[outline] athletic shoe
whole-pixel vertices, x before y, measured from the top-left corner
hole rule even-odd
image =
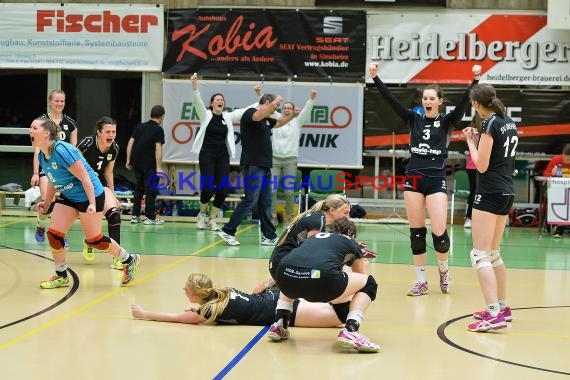
[[[111,269],[122,270],[124,266],[117,257],[113,257],[111,266]]]
[[[468,228],[468,229],[472,227],[472,222],[470,218],[465,218],[464,227],[464,228]]]
[[[61,287],[65,287],[69,286],[69,278],[65,277],[57,276],[59,275],[55,274],[48,280],[40,283],[40,288],[45,289],[52,289]]]
[[[441,272],[441,270],[439,270],[440,284],[440,288],[442,292],[442,293],[447,294],[449,291],[451,284],[451,277],[448,270],[445,272]]]
[[[506,322],[511,322],[513,319],[511,310],[509,306],[508,306],[504,308],[506,309],[501,310],[500,312],[503,316]],[[472,313],[474,319],[480,320],[484,318],[487,312],[486,310],[482,311]]]
[[[158,219],[151,219],[147,218],[141,223],[144,225],[160,225],[164,224],[164,220]]]
[[[275,246],[279,239],[280,238],[276,237],[272,239],[266,238],[266,237],[262,235],[261,241],[260,244],[266,246]]]
[[[340,331],[337,338],[337,342],[339,342],[342,347],[349,348],[353,348],[360,352],[367,352],[374,353],[380,351],[380,346],[370,341],[371,340],[358,332],[350,332],[345,328]]]
[[[562,228],[558,227],[556,227],[555,231],[552,236],[554,238],[562,238],[563,232]]]
[[[205,230],[208,223],[208,218],[207,214],[203,213],[199,213],[197,217],[197,222],[196,224],[197,228],[203,230],[204,228]]]
[[[485,311],[483,315],[481,315],[481,319],[468,325],[468,330],[474,332],[486,332],[492,330],[497,330],[502,329],[508,327],[504,317],[502,313],[499,313],[496,317],[492,317],[489,312]]]
[[[85,260],[90,262],[94,261],[95,257],[94,251],[93,247],[89,246],[84,240],[83,249],[83,255],[85,259]]]
[[[45,241],[45,229],[40,227],[37,227],[35,235],[35,239],[37,243],[44,243]]]
[[[123,274],[122,285],[126,285],[131,282],[134,278],[140,264],[140,255],[136,254],[131,255],[132,259],[129,264],[123,264]]]
[[[230,235],[226,233],[222,230],[221,230],[217,232],[220,237],[229,245],[233,246],[237,246],[240,245],[240,242],[236,240],[235,236]]]
[[[407,292],[407,296],[419,296],[428,294],[428,286],[427,282],[416,282],[412,288]]]
[[[211,219],[213,220],[209,220],[209,222],[207,224],[207,229],[213,231],[219,231],[220,229],[215,220]]]
[[[276,324],[278,323],[273,323],[270,327],[268,333],[267,332],[267,337],[272,340],[275,341],[287,340],[290,336],[289,330],[280,326]]]
[[[140,217],[138,216],[132,216],[131,219],[131,224],[137,224],[141,222]]]

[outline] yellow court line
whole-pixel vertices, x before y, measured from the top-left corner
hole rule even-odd
[[[17,220],[19,221],[10,222],[2,224],[0,224],[0,228],[11,225],[24,222],[29,221],[27,220]]]
[[[0,351],[10,347],[34,335],[60,323],[67,319],[80,313],[102,302],[111,297],[124,291],[128,288],[134,285],[145,281],[158,275],[168,270],[177,265],[182,263],[199,254],[223,242],[219,239],[218,241],[211,243],[192,253],[188,256],[185,256],[159,268],[139,279],[134,281],[126,287],[122,287],[103,295],[96,299],[86,304],[71,311],[64,315],[54,319],[42,325],[8,341],[0,345]],[[238,235],[254,227],[256,225],[251,225],[240,230],[236,235]]]

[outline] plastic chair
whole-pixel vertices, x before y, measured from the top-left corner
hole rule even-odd
[[[454,175],[453,188],[452,192],[451,205],[451,223],[453,226],[454,218],[455,202],[455,198],[463,199],[466,201],[468,200],[470,193],[469,181],[467,172],[464,170],[457,170]]]
[[[332,194],[345,194],[346,183],[340,180],[343,172],[340,170],[329,170],[315,169],[310,172],[310,182],[306,193],[305,200],[306,200],[305,204],[308,208],[309,197],[316,201],[322,200]]]

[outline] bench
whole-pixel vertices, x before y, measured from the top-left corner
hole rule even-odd
[[[37,212],[23,207],[19,208],[8,208],[7,205],[6,198],[13,198],[15,202],[22,201],[22,203],[25,196],[25,191],[10,192],[12,191],[0,191],[0,216],[35,216]],[[199,201],[201,197],[192,195],[158,195],[156,200],[188,201]],[[196,222],[197,218],[192,216],[159,216],[166,221]],[[133,194],[120,194],[115,196],[120,200],[126,200],[131,207],[132,205],[130,200],[133,198]],[[237,203],[243,199],[238,196],[235,195],[226,197],[226,202]],[[131,215],[121,215],[122,220],[130,220]],[[216,219],[221,222],[226,222],[230,219],[224,217]]]

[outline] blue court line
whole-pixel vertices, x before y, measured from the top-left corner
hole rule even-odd
[[[229,362],[227,366],[222,369],[213,379],[218,380],[223,379],[239,362],[253,347],[267,332],[269,330],[269,326],[265,326],[259,331],[233,359]]]

